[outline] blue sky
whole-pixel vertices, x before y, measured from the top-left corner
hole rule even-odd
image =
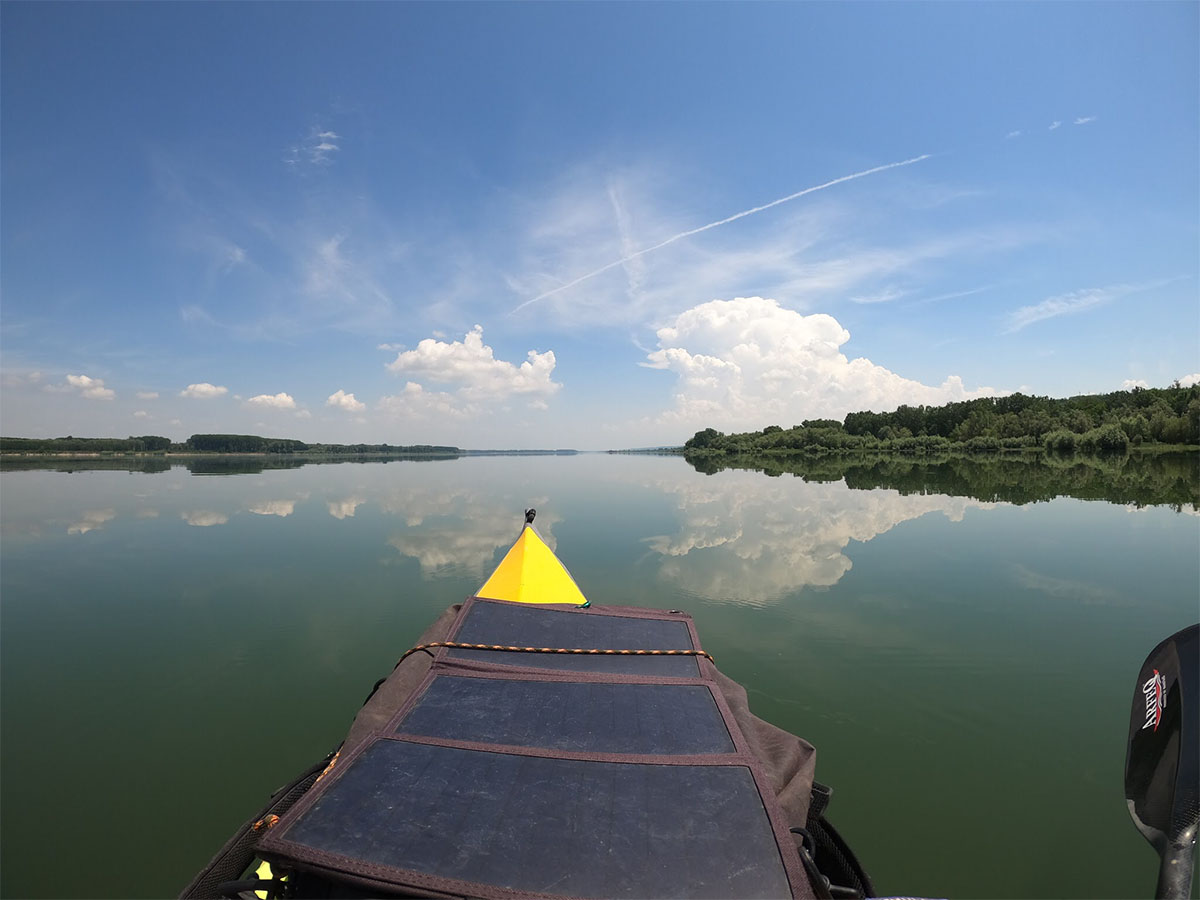
[[[33,436],[248,432],[310,440],[597,449],[681,442],[703,426],[733,430],[1012,391],[1063,396],[1199,377],[1200,7],[1196,3],[766,4],[70,4],[5,2],[0,9],[0,333],[3,434]]]

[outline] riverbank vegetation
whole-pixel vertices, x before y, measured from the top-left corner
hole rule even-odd
[[[1057,453],[1121,454],[1138,447],[1193,447],[1200,443],[1200,386],[1172,388],[1144,389],[1058,399],[1020,394],[952,403],[941,406],[901,406],[892,413],[854,412],[842,419],[812,419],[788,428],[773,424],[757,432],[726,434],[711,428],[696,433],[685,445],[685,454],[692,457],[750,454],[815,455],[871,452],[922,455],[1016,451],[1049,451]]]
[[[774,477],[789,475],[811,482],[843,482],[854,490],[891,489],[903,494],[939,494],[969,497],[986,502],[1005,502],[1021,505],[1063,497],[1119,503],[1138,508],[1163,504],[1179,511],[1200,509],[1200,467],[1196,453],[1163,451],[1151,453],[1100,456],[1047,454],[967,454],[915,457],[878,453],[815,456],[801,455],[784,456],[756,454],[684,457],[696,470],[709,475],[729,469],[752,470]]]

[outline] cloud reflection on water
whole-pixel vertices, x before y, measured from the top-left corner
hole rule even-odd
[[[194,511],[186,511],[181,513],[181,517],[188,525],[198,527],[208,527],[225,524],[229,521],[229,517],[224,514],[211,511],[199,510]]]
[[[80,520],[69,526],[67,530],[67,534],[84,534],[100,528],[106,523],[116,518],[116,511],[110,507],[106,509],[85,511],[81,515]]]
[[[423,578],[439,577],[469,573],[478,577],[481,583],[491,571],[497,549],[505,548],[518,536],[521,522],[514,510],[522,509],[523,499],[501,496],[459,487],[447,491],[445,486],[424,485],[403,491],[394,491],[379,500],[382,511],[403,517],[407,530],[392,534],[387,543],[404,556],[418,560]],[[552,550],[556,545],[552,527],[562,519],[550,510],[537,514],[536,529]],[[528,501],[536,507],[545,503],[545,496]]]
[[[846,550],[851,542],[868,542],[901,524],[936,511],[958,522],[968,509],[989,509],[997,505],[962,497],[898,493],[890,490],[856,491],[841,482],[812,483],[797,479],[765,478],[757,473],[728,472],[702,480],[661,481],[654,486],[674,500],[679,521],[678,532],[644,538],[645,543],[662,558],[658,576],[693,594],[736,604],[766,605],[806,586],[828,587],[837,583],[853,566]]]

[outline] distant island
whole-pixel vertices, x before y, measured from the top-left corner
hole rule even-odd
[[[87,438],[70,436],[51,438],[0,437],[0,455],[95,455],[130,454],[179,455],[260,455],[265,454],[328,458],[389,457],[451,458],[480,455],[573,455],[579,451],[571,449],[528,450],[470,450],[452,446],[417,444],[413,445],[307,443],[293,439],[231,434],[194,434],[181,444],[168,438],[154,435],[132,436],[125,438]]]
[[[1040,451],[1062,453],[1120,454],[1139,448],[1200,450],[1200,385],[1184,388],[1176,385],[1166,389],[1141,388],[1098,395],[1083,395],[1062,399],[1015,394],[926,407],[901,405],[894,412],[878,413],[870,411],[849,413],[843,420],[811,419],[789,428],[771,424],[760,431],[726,434],[709,427],[697,433],[684,444],[684,455],[693,458],[748,454],[795,454],[818,455],[866,452],[923,455],[962,452]]]

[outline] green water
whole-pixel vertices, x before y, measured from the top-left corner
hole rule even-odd
[[[537,525],[593,602],[688,609],[721,669],[747,686],[755,713],[815,743],[819,778],[836,788],[829,816],[852,843],[883,893],[949,897],[1125,897],[1151,894],[1158,859],[1129,822],[1122,790],[1125,737],[1137,668],[1154,643],[1200,617],[1200,516],[1179,497],[1196,497],[1196,459],[1170,467],[1171,487],[1156,495],[1151,464],[1086,481],[1063,475],[1064,497],[1034,503],[1012,484],[1037,483],[1036,498],[1054,496],[1052,472],[922,467],[822,472],[817,480],[732,469],[704,474],[677,457],[577,456],[300,466],[280,469],[154,467],[147,471],[26,469],[0,472],[0,738],[2,742],[0,891],[4,896],[149,897],[173,895],[271,791],[336,746],[367,691],[440,611],[474,591],[517,533],[524,506],[538,507]],[[1106,480],[1124,487],[1103,500]]]

